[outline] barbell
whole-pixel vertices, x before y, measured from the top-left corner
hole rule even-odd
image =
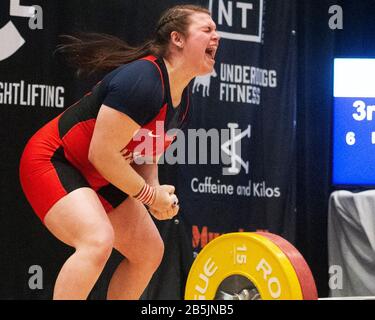
[[[294,246],[278,235],[267,233],[258,232],[256,233],[231,233],[223,235],[213,240],[205,246],[195,259],[188,276],[185,292],[185,300],[318,300],[318,295],[314,279],[310,269],[304,258]]]

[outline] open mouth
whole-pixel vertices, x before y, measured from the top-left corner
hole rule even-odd
[[[205,50],[206,55],[211,59],[214,60],[215,58],[216,53],[217,49],[217,47],[213,46],[209,47]]]

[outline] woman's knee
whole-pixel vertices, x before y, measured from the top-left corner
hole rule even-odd
[[[77,251],[82,253],[86,255],[92,262],[98,265],[104,265],[107,261],[110,256],[113,249],[114,243],[114,232],[112,226],[102,227],[95,231],[95,229],[91,235],[84,238],[75,246]]]
[[[156,270],[158,268],[162,261],[164,254],[164,243],[160,236],[153,242],[153,243],[149,254],[150,258],[148,263],[152,269]]]
[[[161,262],[164,255],[164,243],[160,236],[159,235],[150,241],[149,240],[147,254],[142,257],[137,257],[138,262],[144,263],[145,264],[151,269],[156,270],[159,266]]]
[[[143,241],[141,245],[134,244],[134,247],[136,250],[130,252],[126,250],[125,254],[124,254],[131,264],[136,264],[140,265],[145,268],[150,269],[154,271],[158,268],[163,258],[164,254],[164,243],[162,239],[159,234],[152,237],[149,237]]]

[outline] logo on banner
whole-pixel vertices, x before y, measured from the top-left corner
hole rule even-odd
[[[199,92],[200,88],[201,86],[202,88],[202,93],[203,97],[209,96],[211,80],[211,76],[212,78],[216,78],[217,76],[215,69],[211,73],[203,76],[197,76],[194,81],[193,88],[192,92],[195,93],[195,92]]]
[[[0,62],[10,57],[18,51],[25,43],[25,41],[15,26],[12,21],[8,21],[4,26],[0,28]],[[10,0],[10,16],[19,17],[29,18],[29,27],[32,29],[41,29],[39,21],[35,24],[35,19],[38,20],[41,16],[42,9],[38,6],[24,6],[20,5],[20,0]]]
[[[233,40],[261,43],[262,39],[263,11],[264,7],[264,0],[256,0],[238,1],[234,0],[230,1],[218,0],[209,0],[209,9],[218,26],[218,32],[222,38]]]
[[[218,71],[218,75],[215,70],[210,74],[198,77],[194,81],[192,93],[199,92],[201,86],[202,88],[202,94],[205,98],[209,96],[212,79],[210,78],[218,78],[214,81],[219,81],[219,88],[218,97],[220,101],[228,103],[238,103],[256,105],[260,105],[261,99],[262,88],[277,88],[278,82],[277,71],[272,69],[265,69],[250,65],[241,65],[224,63],[220,63]]]
[[[239,125],[236,123],[228,123],[228,127],[230,130],[230,139],[226,142],[221,145],[221,149],[226,155],[230,157],[230,161],[231,165],[229,168],[227,167],[222,170],[223,175],[237,175],[241,172],[241,168],[245,169],[246,174],[249,174],[249,162],[242,159],[241,154],[241,140],[246,137],[250,139],[251,135],[251,126],[249,125],[247,129],[241,132],[237,132]]]

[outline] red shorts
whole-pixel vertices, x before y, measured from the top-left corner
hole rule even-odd
[[[77,189],[84,187],[89,187],[96,191],[104,209],[108,212],[114,208],[126,199],[129,196],[109,183],[97,185],[90,183],[80,171],[67,160],[64,151],[58,132],[58,121],[59,117],[57,117],[42,128],[30,139],[25,148],[20,163],[20,179],[23,190],[30,204],[35,212],[43,222],[46,215],[53,205],[59,200],[69,193]]]

